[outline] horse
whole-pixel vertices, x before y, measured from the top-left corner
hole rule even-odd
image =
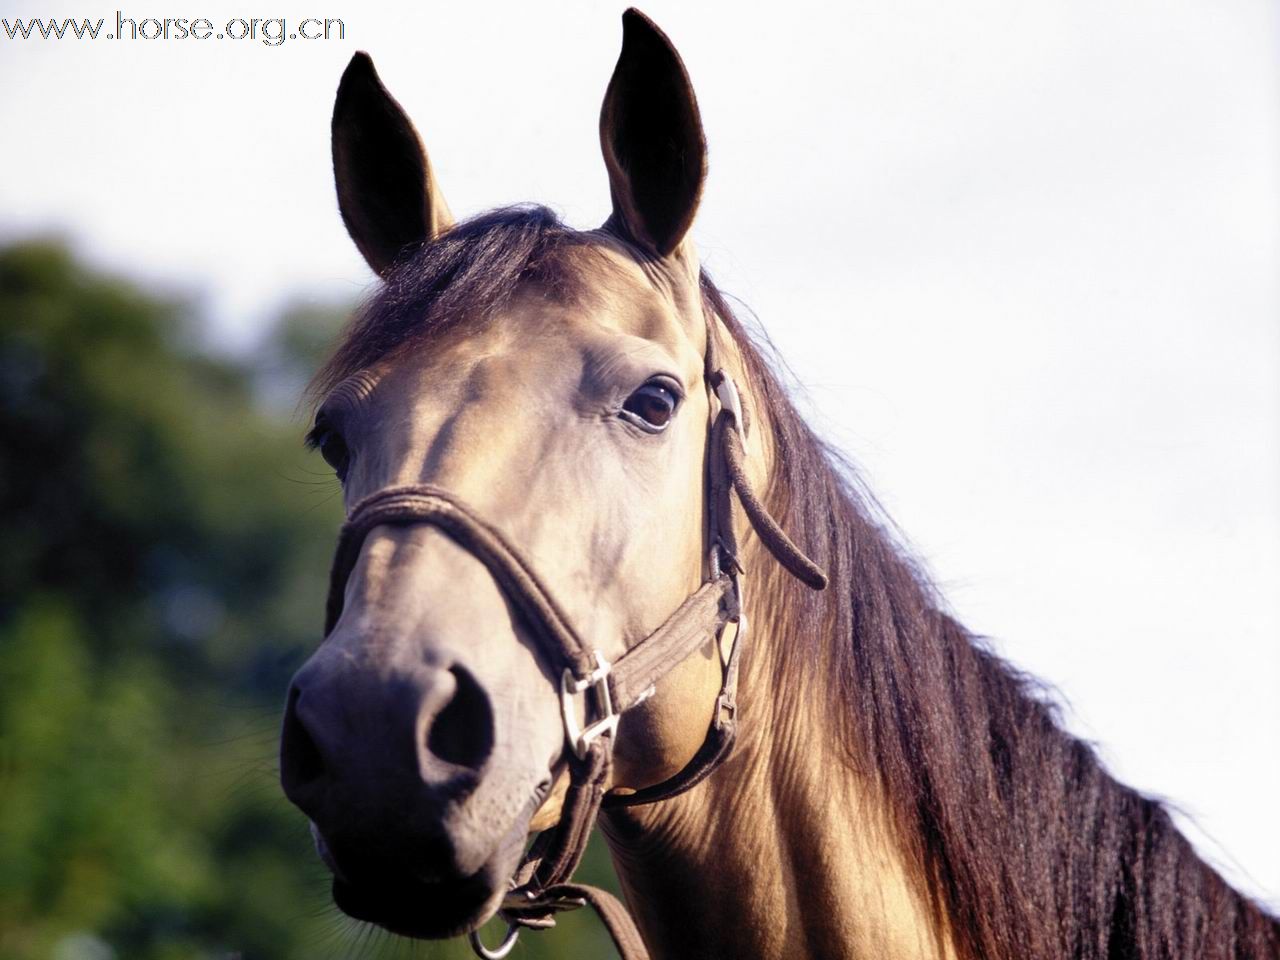
[[[1280,957],[1280,923],[1202,862],[1161,805],[1114,780],[1090,747],[1064,731],[1049,695],[959,623],[840,457],[801,419],[772,360],[701,266],[690,236],[706,174],[706,144],[692,84],[670,40],[640,12],[626,11],[621,55],[606,90],[599,128],[613,211],[600,229],[575,231],[542,206],[511,207],[455,222],[415,129],[363,53],[352,58],[337,92],[331,132],[339,211],[356,246],[381,280],[310,387],[316,414],[307,439],[338,474],[347,511],[331,575],[325,640],[291,680],[280,747],[283,792],[307,815],[339,909],[399,934],[422,939],[469,935],[480,956],[504,956],[520,929],[550,926],[561,908],[598,907],[624,956],[1140,960]],[[571,882],[587,835],[599,821],[630,912],[605,893]],[[497,912],[511,925],[501,948],[485,947],[474,931]]]

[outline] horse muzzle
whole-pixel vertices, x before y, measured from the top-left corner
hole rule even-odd
[[[465,665],[433,654],[415,656],[412,666],[390,666],[382,660],[352,657],[348,647],[323,647],[294,677],[286,707],[281,746],[281,780],[287,797],[311,819],[319,853],[334,874],[333,897],[344,913],[410,937],[439,938],[471,930],[495,911],[522,853],[530,819],[550,784],[550,771],[504,755],[495,735],[493,706],[485,686]]]

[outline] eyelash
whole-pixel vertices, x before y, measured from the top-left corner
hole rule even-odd
[[[306,437],[305,444],[309,449],[318,450],[327,463],[333,468],[340,482],[345,481],[351,458],[350,451],[341,435],[322,417],[318,417],[315,425]]]

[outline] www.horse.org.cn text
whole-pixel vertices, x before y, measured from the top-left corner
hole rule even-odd
[[[106,19],[0,18],[0,38],[11,40],[256,40],[267,46],[280,46],[288,40],[345,40],[345,23],[340,18],[302,18],[291,28],[286,18],[234,18],[217,25],[207,18],[130,18],[117,9],[113,30]]]

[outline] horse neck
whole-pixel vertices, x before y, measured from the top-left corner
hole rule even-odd
[[[783,681],[785,649],[797,639],[784,634],[774,595],[762,580],[753,582],[755,600],[748,612],[752,625],[740,679],[738,741],[729,760],[698,788],[666,802],[613,812],[602,822],[627,899],[654,956],[848,957],[856,960],[954,957],[917,891],[893,833],[887,806],[873,784],[855,775],[834,740],[822,705],[828,694],[819,676]],[[747,570],[765,570],[769,557],[747,553]]]

